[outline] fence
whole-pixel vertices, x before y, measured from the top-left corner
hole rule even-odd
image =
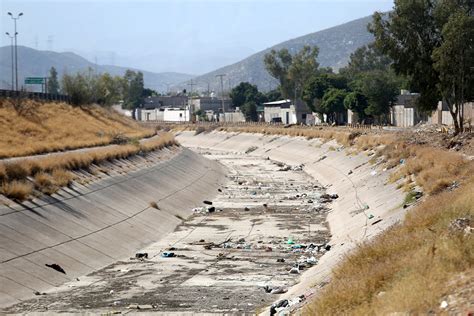
[[[220,122],[198,121],[195,122],[181,121],[174,122],[170,121],[163,121],[158,120],[154,121],[138,121],[143,126],[169,125],[198,126],[211,126],[215,127],[228,126],[259,126],[288,127],[295,127],[303,129],[319,128],[328,127],[344,127],[352,129],[364,129],[369,130],[376,129],[381,130],[385,127],[382,125],[354,124],[341,125],[333,126],[326,123],[317,125],[289,125],[279,122]]]
[[[69,96],[65,95],[45,93],[35,92],[20,91],[8,90],[4,90],[0,89],[0,98],[26,98],[35,100],[54,101],[59,101],[63,102],[70,103],[71,99]]]

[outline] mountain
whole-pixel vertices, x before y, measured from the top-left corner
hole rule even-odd
[[[259,52],[237,63],[227,66],[197,77],[192,80],[197,83],[196,89],[207,90],[209,84],[212,90],[217,91],[221,90],[220,79],[215,76],[219,74],[227,74],[224,78],[224,90],[234,86],[243,81],[247,81],[258,86],[262,90],[266,91],[277,86],[277,81],[269,75],[265,69],[263,60],[265,54],[269,52],[273,49],[278,50],[286,47],[291,53],[295,53],[301,49],[304,45],[318,46],[320,50],[319,59],[320,65],[325,67],[329,66],[336,70],[345,66],[350,58],[350,54],[358,48],[367,44],[373,41],[373,36],[367,30],[367,24],[371,21],[371,17],[365,17],[344,24],[286,41]],[[183,87],[190,82],[185,82],[179,87]]]
[[[19,86],[23,83],[25,77],[46,77],[49,73],[49,69],[53,66],[56,68],[60,76],[64,73],[74,73],[80,71],[87,71],[89,67],[100,73],[107,72],[113,75],[123,75],[127,69],[137,70],[138,69],[107,65],[97,65],[78,55],[73,53],[67,52],[60,53],[51,51],[41,51],[23,46],[18,46],[18,68]],[[145,86],[160,91],[167,91],[167,85],[174,85],[192,78],[192,75],[172,72],[156,73],[146,71],[142,71],[144,75]],[[10,89],[11,83],[11,46],[0,47],[0,89]]]

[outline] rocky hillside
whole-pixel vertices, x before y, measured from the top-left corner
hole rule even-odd
[[[286,41],[255,54],[241,61],[195,78],[199,89],[206,90],[209,82],[211,89],[216,91],[220,91],[220,82],[215,76],[218,74],[226,74],[225,81],[225,90],[230,86],[234,86],[243,81],[247,81],[252,83],[258,85],[259,89],[265,90],[276,87],[276,81],[268,75],[264,67],[263,61],[264,55],[272,49],[278,49],[287,48],[293,53],[298,51],[305,45],[318,46],[320,50],[319,60],[322,66],[329,66],[338,69],[346,65],[352,52],[358,48],[372,41],[373,37],[367,30],[367,24],[371,21],[371,17],[365,17],[341,25]],[[181,87],[185,87],[185,82]]]
[[[73,73],[79,71],[86,71],[90,67],[100,72],[108,72],[113,75],[123,75],[128,68],[108,65],[97,65],[76,54],[68,52],[61,53],[50,51],[40,51],[28,47],[18,46],[19,74],[19,85],[23,82],[25,77],[35,76],[42,77],[47,76],[50,68],[54,66],[61,76],[64,72]],[[193,76],[185,74],[169,72],[163,73],[156,73],[143,71],[145,83],[145,86],[160,91],[166,91],[167,84],[176,84],[189,79]],[[0,89],[10,89],[11,83],[11,50],[10,46],[0,47]]]

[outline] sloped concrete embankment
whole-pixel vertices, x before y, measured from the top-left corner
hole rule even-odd
[[[402,206],[404,195],[402,191],[396,189],[395,185],[387,183],[389,172],[380,166],[369,163],[370,157],[363,153],[355,154],[349,154],[344,148],[333,141],[325,142],[319,139],[308,140],[301,137],[293,137],[255,134],[218,132],[202,133],[197,135],[193,132],[181,132],[177,137],[181,144],[190,148],[208,148],[221,151],[238,152],[252,151],[252,155],[259,154],[265,157],[291,165],[297,165],[304,164],[304,170],[322,184],[328,187],[328,193],[338,193],[339,198],[333,202],[332,209],[327,218],[332,236],[331,241],[332,249],[320,259],[319,264],[302,275],[299,283],[280,298],[292,297],[300,294],[312,295],[328,281],[332,268],[351,250],[355,248],[357,244],[371,238],[403,218],[405,211]]]
[[[137,171],[105,177],[86,186],[76,183],[70,188],[66,188],[48,198],[36,199],[30,202],[0,206],[0,308],[34,296],[35,291],[41,292],[45,291],[117,261],[134,255],[137,250],[158,240],[173,230],[181,222],[180,218],[190,215],[189,210],[204,199],[212,198],[209,192],[216,192],[224,173],[220,165],[186,149],[178,149],[170,159],[159,162],[151,162],[142,158],[143,167]],[[66,275],[46,266],[46,264],[58,264],[65,270]],[[159,209],[150,206],[150,202],[157,202]]]

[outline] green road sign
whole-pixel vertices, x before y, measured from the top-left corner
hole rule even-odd
[[[45,82],[44,83],[45,78],[39,77],[26,77],[25,80],[25,84],[44,84]]]

